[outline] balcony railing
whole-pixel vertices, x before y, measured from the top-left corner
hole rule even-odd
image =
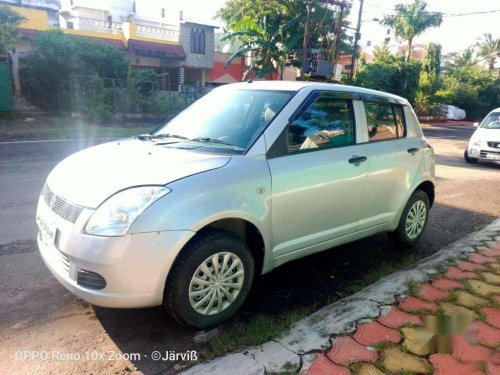
[[[122,23],[104,21],[86,18],[78,18],[73,20],[74,29],[104,33],[113,34],[119,35],[122,34]]]
[[[175,42],[179,41],[179,31],[174,29],[162,28],[155,27],[143,25],[137,25],[136,34],[139,37],[149,38]]]

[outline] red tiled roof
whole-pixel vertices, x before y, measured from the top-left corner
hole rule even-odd
[[[142,41],[130,39],[128,43],[129,50],[134,53],[141,56],[163,58],[178,60],[184,60],[186,57],[185,51],[181,45],[171,45],[159,43]]]
[[[113,47],[120,50],[124,50],[128,49],[126,47],[121,40],[111,39],[95,37],[89,37],[85,36],[85,38],[92,39],[90,40],[99,41],[108,44]]]

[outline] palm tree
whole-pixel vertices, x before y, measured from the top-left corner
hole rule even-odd
[[[411,58],[412,46],[414,38],[422,33],[429,28],[441,26],[442,20],[442,14],[438,12],[430,12],[426,10],[427,5],[424,0],[416,0],[411,4],[407,5],[403,4],[397,4],[395,8],[395,14],[385,16],[381,22],[384,25],[388,26],[393,29],[396,37],[406,40],[408,45],[407,56],[406,58],[408,62]]]
[[[500,57],[500,38],[494,39],[493,38],[491,33],[484,33],[481,41],[477,43],[478,51],[478,55],[483,61],[487,63],[489,69],[494,71],[495,67],[496,58]]]
[[[445,56],[445,69],[450,70],[462,67],[469,67],[474,66],[478,64],[478,59],[477,59],[474,47],[469,47],[464,50],[459,52],[451,52]]]
[[[240,44],[238,49],[228,59],[226,65],[230,63],[233,59],[239,56],[246,56],[249,52],[252,53],[252,64],[245,73],[245,76],[250,71],[255,71],[258,76],[272,75],[277,69],[280,80],[282,80],[284,71],[287,66],[296,65],[298,62],[292,58],[291,52],[296,48],[299,41],[302,37],[302,34],[293,30],[293,26],[298,22],[300,18],[296,17],[281,25],[274,22],[268,24],[266,15],[261,20],[257,21],[247,20],[237,21],[230,26],[230,32],[224,36],[221,40],[225,40],[238,41]]]

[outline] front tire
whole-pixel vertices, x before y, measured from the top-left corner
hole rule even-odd
[[[467,163],[477,163],[478,161],[478,159],[477,158],[473,158],[469,157],[467,149],[464,152],[464,158]]]
[[[428,220],[430,206],[429,199],[426,193],[421,190],[416,190],[408,201],[402,213],[397,229],[392,232],[388,232],[388,237],[394,245],[400,248],[410,248],[415,246],[420,239],[423,233]]]
[[[205,328],[219,324],[234,315],[246,298],[253,283],[255,263],[247,244],[229,232],[221,230],[211,230],[199,235],[180,253],[171,270],[165,287],[164,304],[168,312],[179,324],[191,326],[198,328]]]

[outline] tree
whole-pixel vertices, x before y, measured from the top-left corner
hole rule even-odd
[[[389,92],[406,98],[413,104],[415,101],[419,84],[419,76],[421,68],[421,63],[417,61],[404,62],[404,58],[395,55],[390,52],[387,46],[376,47],[374,51],[374,59],[372,64],[361,63],[355,78],[355,84],[364,87]]]
[[[266,23],[279,28],[289,24],[293,20],[293,25],[287,27],[285,38],[289,38],[292,35],[304,34],[307,11],[307,6],[303,0],[228,0],[223,8],[219,10],[216,16],[224,22],[226,30],[230,33],[234,32],[233,27],[244,21],[252,21],[257,24],[261,23],[266,17]],[[336,54],[335,49],[347,52],[352,47],[351,38],[344,31],[344,27],[338,34],[339,22],[344,26],[348,24],[347,18],[351,6],[350,2],[346,2],[342,20],[339,20],[339,13],[334,6],[325,2],[313,1],[309,19],[308,53],[313,49],[317,51],[316,57],[320,59],[332,60]],[[302,48],[301,43],[297,43],[287,53],[298,55]],[[236,34],[234,42],[242,42],[246,35]],[[339,36],[338,44],[336,40],[336,31]]]
[[[253,60],[252,64],[245,73],[246,74],[250,71],[255,71],[258,76],[272,75],[275,70],[278,71],[280,80],[282,80],[284,71],[286,67],[294,64],[296,65],[296,61],[290,55],[292,51],[298,44],[303,34],[296,32],[289,32],[298,21],[298,18],[291,19],[285,24],[281,26],[275,23],[269,23],[265,15],[263,19],[257,22],[250,20],[244,20],[236,22],[229,27],[233,30],[221,39],[224,40],[239,40],[241,44],[235,53],[229,57],[227,63],[230,63],[234,58],[245,55],[249,52],[253,52]]]
[[[130,66],[123,53],[104,43],[66,34],[59,30],[39,32],[32,45],[32,51],[27,57],[21,71],[21,75],[29,97],[36,103],[46,108],[59,110],[68,109],[70,102],[70,75],[89,75],[108,78],[126,78]]]
[[[10,8],[6,6],[0,6],[0,53],[5,53],[11,50],[16,44],[19,40],[19,25],[25,18],[14,11]]]
[[[448,72],[443,78],[442,89],[435,94],[438,102],[452,104],[464,109],[468,119],[475,120],[482,118],[493,108],[497,107],[500,100],[500,80],[493,71],[485,69],[478,65],[460,66]]]
[[[453,71],[453,70],[464,66],[468,67],[477,66],[478,62],[475,51],[474,46],[471,46],[460,52],[451,52],[445,56],[445,60],[444,67],[446,71]]]
[[[495,63],[497,58],[500,57],[500,38],[494,39],[493,38],[491,33],[484,33],[482,39],[477,43],[478,51],[478,55],[487,65],[490,70],[495,70]]]
[[[430,114],[434,112],[439,113],[440,111],[437,105],[435,96],[436,92],[440,89],[442,80],[441,77],[441,45],[434,43],[430,43],[427,48],[426,54],[422,60],[422,68],[419,79],[419,88],[416,99],[416,111],[422,114]]]
[[[427,5],[424,0],[414,0],[414,2],[410,4],[397,4],[395,8],[395,15],[386,15],[381,22],[384,25],[388,26],[393,29],[396,37],[407,41],[407,55],[406,59],[408,62],[411,58],[412,47],[414,38],[430,28],[440,26],[442,22],[442,14],[438,12],[430,12],[426,10]]]

